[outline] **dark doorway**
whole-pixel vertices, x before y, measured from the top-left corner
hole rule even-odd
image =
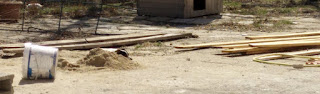
[[[202,10],[206,9],[206,0],[194,0],[194,10]]]

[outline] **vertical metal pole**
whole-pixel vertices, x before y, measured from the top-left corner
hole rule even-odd
[[[97,34],[97,32],[99,25],[100,20],[103,8],[102,0],[101,0],[99,13],[98,16],[99,14],[96,26],[95,34]]]
[[[59,20],[58,33],[61,34],[61,21],[63,14],[63,0],[60,0],[60,5],[61,3],[60,8],[60,16]]]
[[[25,17],[26,5],[26,0],[24,0],[23,7],[23,11],[22,24],[22,28],[21,28],[23,32],[24,30]]]

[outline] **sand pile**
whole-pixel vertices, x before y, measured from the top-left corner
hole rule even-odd
[[[77,63],[83,65],[98,67],[104,67],[112,69],[115,69],[124,70],[137,68],[139,65],[131,60],[130,58],[122,56],[123,55],[118,55],[118,54],[114,52],[104,51],[104,50],[100,48],[98,48],[90,50],[89,54],[84,58],[78,61]]]

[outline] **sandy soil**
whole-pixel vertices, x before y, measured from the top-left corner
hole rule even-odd
[[[262,64],[252,61],[252,58],[259,55],[235,57],[228,57],[219,55],[220,49],[206,49],[190,51],[183,51],[172,48],[173,45],[202,43],[224,41],[244,40],[244,35],[284,34],[294,32],[302,32],[319,30],[320,20],[316,18],[293,17],[295,18],[282,18],[295,21],[296,23],[289,32],[272,32],[274,33],[252,31],[248,32],[237,32],[226,30],[214,30],[210,31],[204,30],[195,30],[190,27],[165,27],[149,25],[134,24],[130,25],[116,24],[112,25],[106,23],[105,27],[113,27],[122,28],[121,30],[101,29],[98,31],[108,33],[129,33],[152,32],[191,32],[201,37],[197,38],[181,39],[180,40],[164,42],[161,47],[146,47],[138,49],[134,46],[122,47],[128,50],[133,60],[144,67],[138,69],[121,71],[122,70],[112,70],[74,71],[58,70],[57,77],[54,81],[46,80],[42,80],[30,81],[21,79],[21,65],[22,57],[7,59],[0,59],[0,72],[16,74],[13,85],[16,94],[142,94],[214,94],[218,93],[227,94],[233,93],[242,94],[255,94],[259,93],[276,94],[301,94],[320,93],[319,86],[320,81],[319,78],[320,68],[310,68],[296,69],[289,67]],[[60,56],[73,63],[87,55],[89,51],[61,51]],[[8,41],[17,42],[15,38],[11,38],[8,34],[15,35],[15,32],[0,31],[0,35],[1,41]],[[223,18],[228,18],[232,19],[231,15]],[[23,35],[29,35],[26,33],[21,33]]]

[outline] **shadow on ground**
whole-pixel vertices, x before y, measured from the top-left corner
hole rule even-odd
[[[135,21],[149,21],[155,23],[163,23],[170,24],[187,25],[204,25],[212,23],[214,20],[221,19],[222,17],[222,15],[208,15],[206,16],[197,17],[191,18],[176,18],[162,17],[158,17],[142,16],[137,16],[132,20]]]
[[[19,83],[19,85],[26,85],[31,84],[44,83],[53,83],[54,81],[54,79],[43,79],[33,80],[21,79]]]

